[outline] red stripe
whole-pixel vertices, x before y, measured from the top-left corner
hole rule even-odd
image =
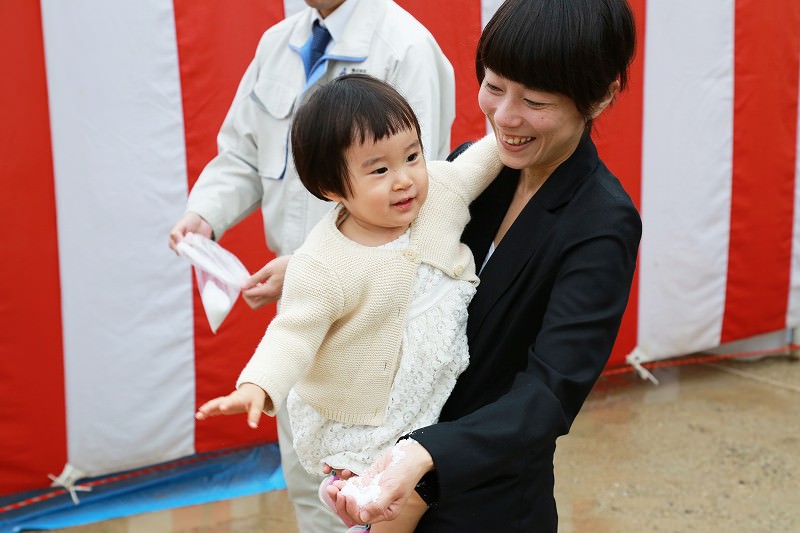
[[[477,0],[439,0],[435,2],[422,2],[411,0],[397,0],[398,3],[424,25],[433,35],[453,66],[455,72],[456,88],[456,116],[451,132],[451,146],[454,147],[466,141],[478,139],[487,133],[485,119],[477,103],[479,85],[475,73],[475,53],[481,30],[481,2]]]
[[[630,69],[628,89],[619,96],[610,109],[605,112],[595,124],[595,131],[593,136],[602,159],[613,173],[618,177],[636,205],[641,211],[641,187],[644,71],[644,52],[646,13],[646,0],[632,0],[631,4],[636,18],[637,30],[637,44],[636,55]],[[615,367],[625,363],[625,358],[635,347],[637,343],[639,278],[637,269],[634,278],[629,301],[608,366]]]
[[[223,2],[198,2],[194,0],[175,0],[174,4],[183,101],[189,187],[193,185],[203,167],[216,153],[216,135],[233,98],[237,85],[254,54],[259,39],[265,30],[283,18],[283,3],[272,0],[239,0],[234,8]],[[198,405],[214,397],[231,392],[239,373],[248,360],[274,313],[274,305],[254,313],[240,300],[215,336],[211,333],[195,287],[194,291],[196,399]],[[256,432],[247,428],[244,417],[216,417],[195,426],[195,450],[200,452],[255,442],[275,441],[276,437],[274,423],[263,424]],[[255,213],[224,235],[221,244],[237,255],[251,272],[263,266],[269,258],[265,244],[260,211]]]
[[[0,441],[0,495],[49,485],[48,473],[59,473],[66,461],[67,448],[56,214],[45,65],[39,2],[27,0],[4,0],[0,5],[0,60],[5,82],[0,84],[0,113],[4,124],[0,141],[0,174],[4,179],[3,191],[0,195],[0,224],[3,228],[2,245],[2,272],[0,276],[0,323],[2,327],[0,342],[0,424],[3,429]]]
[[[725,342],[785,328],[790,279],[798,102],[798,64],[800,49],[800,9],[796,0],[736,0],[735,15],[733,166],[730,235],[726,300],[721,339]]]

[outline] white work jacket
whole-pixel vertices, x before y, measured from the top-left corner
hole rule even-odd
[[[309,39],[315,11],[307,8],[270,28],[262,36],[255,55],[242,80],[218,136],[218,154],[204,169],[189,196],[187,211],[199,214],[211,225],[216,239],[258,207],[262,208],[267,245],[278,255],[292,253],[300,246],[311,229],[331,207],[330,202],[321,201],[307,192],[297,176],[289,147],[289,130],[294,111],[315,86],[347,73],[366,73],[389,83],[406,97],[419,119],[426,156],[430,159],[443,159],[450,150],[450,130],[455,113],[453,69],[430,33],[415,19],[391,0],[349,0],[356,2],[340,39],[331,41],[325,53],[326,65],[307,81],[302,60],[297,50]]]

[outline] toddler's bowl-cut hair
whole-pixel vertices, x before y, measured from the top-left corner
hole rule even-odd
[[[625,88],[628,78],[628,68],[634,54],[636,37],[634,17],[627,0],[506,0],[487,24],[479,41],[476,58],[476,71],[478,79],[482,83],[486,68],[503,77],[533,89],[563,94],[571,99],[590,125],[593,106],[607,97],[609,85],[619,79],[621,90]]]
[[[346,159],[346,152],[354,143],[375,142],[406,130],[415,131],[421,142],[420,127],[416,116],[407,101],[390,85],[371,76],[360,74],[350,74],[338,78],[320,87],[300,107],[296,113],[291,130],[291,138],[293,159],[302,183],[316,197],[327,200],[330,193],[347,199],[351,196],[350,175]]]

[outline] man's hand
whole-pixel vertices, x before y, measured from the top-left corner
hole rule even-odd
[[[198,234],[210,239],[213,233],[211,226],[201,217],[197,213],[187,212],[183,216],[175,225],[170,232],[169,237],[169,247],[175,252],[177,244],[183,239],[186,234],[190,232]]]
[[[291,255],[286,255],[275,258],[254,274],[249,279],[243,288],[242,295],[247,304],[253,309],[258,309],[268,304],[275,302],[280,299],[282,292],[285,272]]]
[[[210,416],[246,413],[248,425],[252,428],[257,428],[263,409],[272,409],[272,402],[264,390],[252,383],[243,383],[237,390],[226,396],[218,397],[207,402],[200,407],[194,417],[198,420],[204,420]]]

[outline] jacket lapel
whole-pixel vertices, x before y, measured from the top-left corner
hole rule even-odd
[[[490,245],[496,234],[509,205],[518,182],[519,171],[504,167],[498,176],[470,206],[470,221],[467,225],[462,235],[462,242],[466,243],[472,251],[477,269],[479,270],[488,252]]]
[[[469,337],[478,331],[495,304],[509,289],[526,265],[535,259],[550,235],[564,207],[574,195],[583,181],[589,177],[599,163],[596,150],[589,136],[585,135],[571,157],[556,169],[540,189],[528,202],[510,228],[480,274],[480,284],[469,310]],[[505,168],[494,182],[472,206],[473,218],[464,233],[463,239],[472,249],[478,267],[482,264],[490,245],[509,206],[519,179],[519,171]]]

